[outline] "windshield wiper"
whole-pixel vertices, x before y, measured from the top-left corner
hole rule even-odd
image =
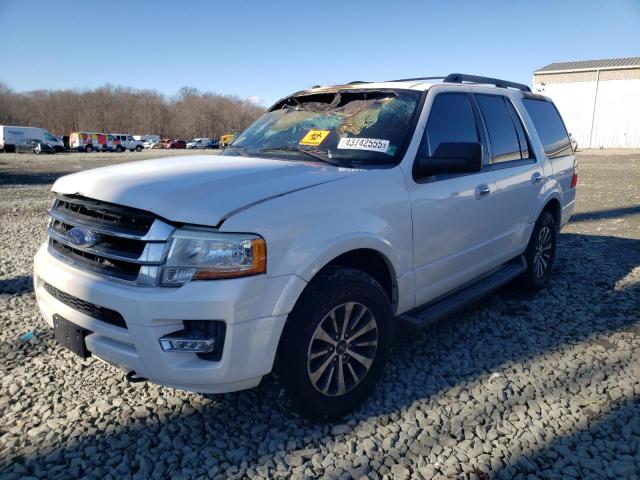
[[[236,145],[229,145],[225,148],[229,149],[233,149],[237,150],[240,154],[242,156],[247,156],[246,149],[247,148],[242,146]]]
[[[302,149],[298,147],[294,146],[283,146],[281,147],[271,147],[263,148],[259,151],[262,153],[264,152],[275,151],[286,151],[300,153],[304,154],[322,162],[335,166],[349,166],[342,162],[341,162],[326,155],[319,152],[314,152]]]

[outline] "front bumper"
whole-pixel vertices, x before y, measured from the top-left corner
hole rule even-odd
[[[53,327],[53,315],[57,314],[90,331],[86,338],[87,347],[94,355],[127,372],[131,371],[156,383],[186,390],[211,393],[222,393],[254,387],[260,382],[260,378],[271,371],[278,343],[286,318],[306,282],[295,276],[268,277],[264,275],[217,281],[196,281],[179,288],[139,287],[120,284],[94,274],[71,267],[50,255],[46,243],[36,254],[34,266],[34,288],[38,305],[46,322]],[[226,330],[222,359],[217,362],[205,360],[192,353],[166,352],[161,349],[158,338],[183,328],[182,320],[220,320],[225,322]],[[91,317],[61,302],[44,289],[45,283],[79,299],[119,312],[124,317],[127,328],[118,327]]]

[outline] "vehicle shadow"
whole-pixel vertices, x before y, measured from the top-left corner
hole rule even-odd
[[[599,211],[585,212],[573,214],[570,221],[576,223],[594,221],[612,218],[618,218],[630,215],[640,214],[640,205],[627,207],[610,209]]]
[[[19,471],[21,476],[45,474],[53,470],[76,478],[82,475],[160,477],[180,474],[188,477],[226,475],[247,476],[247,471],[268,468],[271,473],[293,452],[307,462],[323,448],[335,451],[357,448],[343,437],[395,423],[407,413],[422,409],[423,418],[439,405],[461,403],[460,394],[473,382],[487,381],[515,364],[523,364],[583,342],[607,342],[601,337],[640,326],[640,285],[629,276],[640,264],[640,240],[563,233],[559,238],[554,276],[549,286],[536,294],[524,294],[510,284],[476,304],[420,333],[405,331],[397,338],[394,356],[374,394],[357,411],[340,422],[325,424],[310,422],[276,408],[265,387],[238,393],[214,396],[173,392],[168,405],[164,400],[156,406],[153,398],[161,391],[167,399],[167,389],[147,384],[127,388],[127,399],[118,395],[103,400],[123,402],[97,419],[91,433],[74,431],[71,421],[61,416],[63,436],[44,427],[41,434],[56,441],[36,443],[36,448],[17,452],[0,460],[0,472]],[[330,467],[324,474],[338,476],[345,472],[357,478],[372,459],[365,457],[366,464],[358,466],[345,461]],[[376,443],[370,455],[383,460],[389,449],[378,435],[369,437]],[[81,372],[64,372],[64,376],[77,376],[78,387],[91,391],[92,385],[83,382]],[[405,455],[409,459],[428,454],[426,447],[417,446]],[[460,442],[464,436],[438,438],[438,442]],[[473,416],[483,415],[484,405],[480,404]],[[147,399],[136,408],[135,397]],[[558,377],[561,383],[572,382],[570,377]],[[612,436],[604,441],[619,442],[619,438]],[[519,397],[513,404],[527,400]]]
[[[76,173],[78,171],[40,172],[22,172],[18,173],[4,172],[0,171],[0,186],[7,185],[47,185],[51,184],[61,177],[72,173]]]
[[[520,474],[524,479],[526,475],[533,474],[538,478],[555,478],[559,471],[564,473],[565,477],[598,479],[605,478],[637,478],[637,469],[633,459],[637,452],[632,435],[638,435],[638,418],[640,418],[640,399],[635,396],[616,403],[610,411],[590,423],[588,427],[549,443],[533,454],[520,457],[514,464],[505,466],[495,473],[495,478],[513,478]]]
[[[30,275],[23,275],[11,278],[0,279],[0,294],[16,294],[20,295],[33,292],[33,277]]]

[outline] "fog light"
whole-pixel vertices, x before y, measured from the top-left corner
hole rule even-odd
[[[183,322],[185,329],[165,335],[158,340],[163,351],[194,353],[198,354],[201,358],[215,361],[220,360],[224,342],[225,330],[226,330],[224,322],[220,321],[200,320],[187,320]]]
[[[181,338],[173,335],[161,338],[160,341],[161,348],[165,351],[175,351],[197,353],[205,353],[213,351],[215,347],[215,338],[207,339]]]

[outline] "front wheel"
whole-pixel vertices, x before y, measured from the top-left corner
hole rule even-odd
[[[144,148],[140,145],[138,145],[135,147],[135,151],[137,152],[141,152],[143,149]]]
[[[90,153],[94,150],[93,149],[91,145],[89,145],[84,148],[84,149],[86,153]]]
[[[555,255],[556,246],[557,230],[553,215],[547,211],[544,211],[537,220],[532,233],[529,243],[525,252],[525,258],[527,262],[527,269],[521,278],[521,282],[522,286],[529,290],[536,290],[542,288],[549,280]]]
[[[352,411],[367,398],[382,374],[385,365],[391,353],[393,342],[393,326],[389,299],[379,283],[365,272],[349,268],[329,268],[310,283],[290,315],[282,337],[272,377],[278,401],[289,409],[310,418],[323,420],[340,417]]]

